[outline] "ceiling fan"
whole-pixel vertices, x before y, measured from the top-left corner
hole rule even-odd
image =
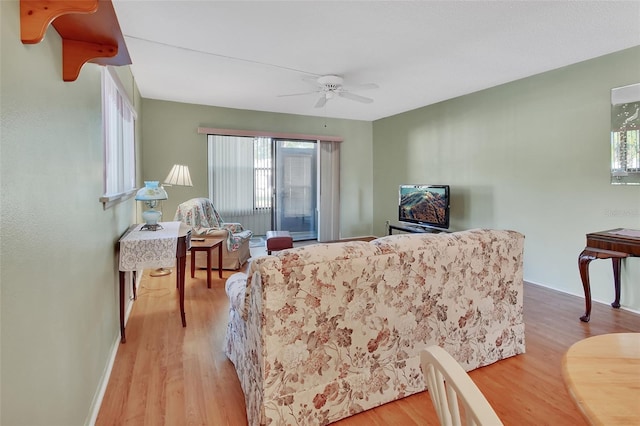
[[[320,94],[314,108],[320,108],[324,106],[328,100],[332,99],[337,96],[363,103],[372,103],[373,99],[352,93],[355,90],[362,90],[375,89],[379,87],[376,83],[371,83],[352,85],[347,86],[343,85],[343,78],[336,75],[321,76],[316,79],[312,78],[303,79],[315,87],[314,91],[284,95],[278,97],[297,96],[306,95],[315,93]]]

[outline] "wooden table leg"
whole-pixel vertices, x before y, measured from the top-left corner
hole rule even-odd
[[[211,278],[212,258],[211,260],[212,255],[212,251],[213,247],[210,247],[206,250],[207,254],[207,288],[211,288]]]
[[[136,281],[137,273],[136,271],[132,271],[132,283],[133,299],[136,300],[137,300],[137,294]]]
[[[597,249],[586,247],[581,253],[578,260],[580,273],[585,295],[585,314],[579,319],[584,322],[589,322],[592,304],[589,278],[588,271],[589,263],[595,259],[606,259],[611,258],[613,263],[615,301],[610,305],[615,308],[619,308],[620,292],[620,277],[621,259],[629,256],[627,253],[617,252],[609,250]]]
[[[222,242],[221,242],[217,245],[218,249],[218,274],[220,279],[222,279],[223,278],[222,273]]]
[[[578,261],[580,274],[583,286],[585,297],[585,314],[579,318],[584,322],[590,322],[591,304],[591,297],[589,277],[588,271],[589,263],[596,258],[594,254],[586,249],[581,252]]]
[[[613,257],[612,259],[613,269],[614,281],[615,299],[611,306],[615,308],[620,308],[620,296],[621,286],[620,281],[621,257]]]
[[[193,247],[191,249],[191,256],[190,254],[191,260],[191,278],[194,278],[195,276],[195,265],[196,249],[195,251]]]
[[[121,339],[121,343],[126,343],[124,319],[125,306],[124,301],[125,279],[125,271],[119,271],[119,287],[120,309],[120,323]]]
[[[186,318],[184,308],[184,298],[185,278],[186,260],[186,256],[180,256],[177,260],[177,277],[179,292],[180,304],[180,308],[182,323],[183,327],[186,327]]]

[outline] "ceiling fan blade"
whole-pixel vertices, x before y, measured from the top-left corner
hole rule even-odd
[[[279,95],[276,97],[283,97],[298,96],[307,95],[311,94],[318,93],[318,91],[311,91],[309,92],[296,93],[290,94]]]
[[[359,102],[364,103],[372,103],[373,99],[354,94],[349,92],[343,91],[339,92],[338,91],[338,95],[345,98]]]
[[[350,90],[365,90],[378,89],[379,87],[377,84],[373,83],[365,83],[363,84],[356,84],[352,85],[350,84],[345,86],[345,88],[347,88]]]
[[[320,108],[324,106],[326,104],[327,100],[327,98],[325,94],[322,94],[319,98],[314,107],[316,108]]]

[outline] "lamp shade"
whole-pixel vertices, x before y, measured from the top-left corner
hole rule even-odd
[[[190,176],[189,170],[188,166],[184,165],[175,164],[170,171],[164,182],[164,183],[168,185],[179,186],[193,186]]]
[[[145,181],[145,186],[137,191],[135,199],[138,201],[144,201],[167,200],[168,196],[164,188],[160,187],[158,181]]]

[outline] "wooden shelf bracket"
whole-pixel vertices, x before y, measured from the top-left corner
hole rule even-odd
[[[60,16],[72,13],[95,13],[98,9],[98,0],[20,0],[21,38],[23,44],[37,44],[43,40],[47,29],[52,22]]]
[[[104,45],[79,41],[63,39],[63,80],[67,82],[75,81],[78,77],[82,66],[87,62],[98,59],[108,57],[115,57],[118,51],[118,46]]]
[[[62,40],[62,75],[64,81],[76,81],[82,67],[87,61],[103,65],[111,65],[118,66],[132,64],[111,0],[20,0],[21,39],[24,44],[35,44],[42,41],[49,25],[53,25]]]

